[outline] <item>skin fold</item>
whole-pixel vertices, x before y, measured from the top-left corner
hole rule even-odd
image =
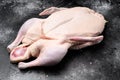
[[[66,54],[69,48],[72,49],[79,49],[93,45],[100,43],[103,39],[103,35],[99,35],[103,32],[106,21],[103,16],[102,14],[95,12],[95,11],[85,7],[81,7],[65,8],[49,7],[51,8],[46,9],[38,15],[41,15],[39,16],[46,15],[50,15],[49,17],[45,19],[33,18],[30,19],[25,22],[21,27],[15,39],[7,48],[10,53],[10,58],[11,62],[15,63],[18,62],[18,67],[21,69],[38,66],[49,66],[54,65],[60,62]],[[28,62],[22,62],[32,57],[35,57],[36,59],[32,61]]]

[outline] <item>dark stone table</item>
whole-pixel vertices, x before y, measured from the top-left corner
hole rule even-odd
[[[120,1],[118,0],[0,0],[0,80],[120,80],[120,30]],[[45,18],[37,15],[42,11],[42,10],[51,6],[64,7],[84,6],[93,9],[98,12],[102,13],[104,15],[108,22],[103,33],[105,37],[103,41],[100,44],[89,47],[80,50],[74,51],[76,50],[70,50],[61,63],[55,66],[51,67],[40,67],[29,69],[24,70],[20,70],[17,68],[17,64],[14,64],[10,63],[9,58],[9,54],[6,49],[6,46],[12,42],[17,34],[18,31],[23,22],[30,18],[36,17],[41,18]]]

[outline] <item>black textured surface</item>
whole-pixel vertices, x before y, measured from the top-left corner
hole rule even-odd
[[[0,0],[0,80],[120,80],[120,1],[118,0]],[[49,7],[51,6],[66,7],[81,6],[85,6],[93,9],[103,14],[107,20],[108,22],[104,31],[103,34],[105,37],[103,42],[97,45],[86,48],[81,50],[73,51],[69,51],[68,53],[62,61],[61,63],[53,67],[42,67],[23,70],[19,70],[15,64],[11,64],[9,60],[9,55],[6,49],[6,46],[11,43],[14,39],[20,27],[23,23],[25,21],[30,18],[35,17],[39,17],[38,14],[40,12],[44,9]]]

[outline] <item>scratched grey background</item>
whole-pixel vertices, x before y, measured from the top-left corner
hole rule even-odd
[[[0,0],[0,80],[120,80],[120,0]],[[39,17],[38,15],[42,10],[52,6],[63,7],[84,6],[88,7],[95,10],[96,11],[102,13],[108,21],[108,23],[107,23],[104,31],[103,34],[105,37],[103,42],[97,45],[86,48],[81,50],[73,51],[69,51],[68,53],[62,61],[61,63],[53,67],[40,67],[29,69],[24,70],[20,70],[18,69],[16,64],[11,64],[9,60],[9,54],[6,49],[6,46],[12,42],[17,34],[18,31],[23,22],[30,18],[36,17],[41,18],[45,18],[43,17]]]

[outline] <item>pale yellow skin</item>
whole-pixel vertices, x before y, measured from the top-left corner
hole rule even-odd
[[[30,19],[23,24],[16,38],[8,47],[9,51],[11,52],[10,54],[10,60],[13,62],[21,62],[19,64],[18,67],[21,68],[25,68],[37,66],[43,66],[52,65],[56,64],[61,61],[66,54],[68,49],[70,48],[75,49],[79,49],[96,44],[102,41],[103,40],[103,36],[97,36],[99,35],[103,32],[106,21],[102,15],[88,8],[84,7],[65,8],[62,8],[53,7],[49,8],[40,13],[39,15],[50,15],[49,17],[45,19],[41,19],[35,18]],[[17,47],[18,48],[22,48],[23,46],[27,46],[27,50],[24,55],[24,56],[17,57],[13,57],[11,54],[13,54]],[[36,59],[32,61],[27,63],[22,62],[20,61],[23,61],[30,58],[31,57],[36,57]],[[22,43],[22,44],[19,43],[23,42]]]

